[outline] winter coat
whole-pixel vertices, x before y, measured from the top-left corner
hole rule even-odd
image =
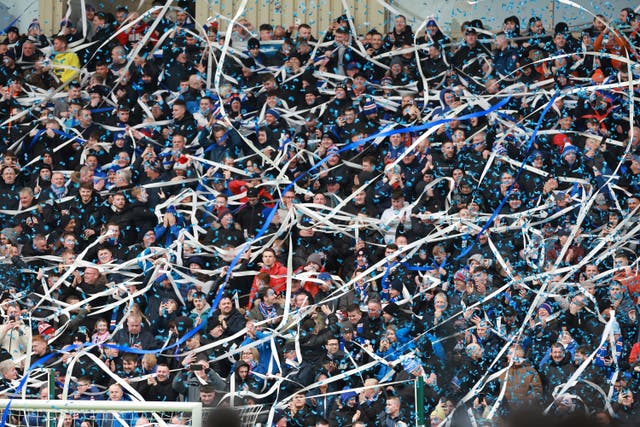
[[[543,392],[542,383],[538,372],[528,363],[524,363],[519,365],[512,365],[505,373],[500,380],[502,384],[506,383],[505,399],[510,405],[517,406],[524,404],[535,404],[541,400]]]

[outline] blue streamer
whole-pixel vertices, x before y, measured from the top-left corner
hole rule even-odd
[[[29,151],[39,137],[46,131],[45,129],[41,129],[36,133],[32,139],[29,144],[25,149],[25,153],[29,152]],[[26,166],[22,168],[26,168]]]
[[[114,110],[114,108],[110,107],[104,107],[106,108],[102,108],[90,109],[91,113],[95,113],[110,112]]]
[[[86,140],[81,138],[77,135],[75,135],[63,132],[59,130],[53,129],[52,129],[56,134],[66,137],[70,139],[74,139],[79,142],[82,143],[86,142]]]

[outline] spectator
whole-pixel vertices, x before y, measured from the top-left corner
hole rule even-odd
[[[126,321],[127,325],[126,330],[122,329],[116,333],[115,339],[119,345],[128,347],[148,350],[154,348],[155,344],[155,340],[150,332],[143,327],[142,322],[142,317],[140,314],[132,312],[127,317]]]
[[[52,57],[53,67],[53,71],[58,79],[63,83],[67,83],[75,79],[80,71],[80,62],[78,56],[73,52],[67,50],[68,40],[62,36],[56,36],[53,40],[53,46],[55,55]]]

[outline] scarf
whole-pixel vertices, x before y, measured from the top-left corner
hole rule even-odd
[[[265,319],[271,319],[276,317],[277,315],[277,311],[275,307],[273,306],[269,306],[261,302],[258,306],[260,312],[264,318]]]
[[[50,187],[51,191],[55,194],[56,198],[59,199],[66,195],[67,190],[66,186],[64,186],[58,187],[53,184],[51,184]]]

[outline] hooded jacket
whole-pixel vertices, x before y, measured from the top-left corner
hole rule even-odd
[[[505,398],[510,405],[517,406],[526,403],[535,405],[542,398],[543,392],[542,384],[539,373],[527,362],[518,365],[514,364],[507,370],[500,380],[503,384],[506,382]]]

